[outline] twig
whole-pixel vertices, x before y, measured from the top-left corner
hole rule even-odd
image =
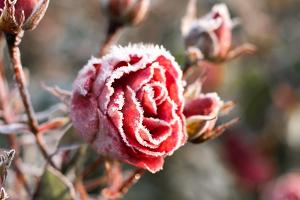
[[[96,170],[103,161],[103,158],[101,157],[99,158],[90,165],[87,167],[85,169],[82,174],[83,179],[87,178],[90,174]]]
[[[89,191],[90,191],[95,189],[101,185],[106,183],[107,181],[107,177],[103,176],[105,177],[98,177],[94,179],[90,180],[84,182],[84,186],[88,192]]]
[[[87,193],[85,188],[83,184],[81,179],[76,179],[74,186],[75,184],[75,190],[78,192],[80,200],[89,200],[89,198],[88,193]]]
[[[1,51],[0,55],[1,59],[0,60],[0,108],[3,112],[3,119],[4,123],[8,124],[12,122],[12,114],[9,107],[8,102],[8,88],[4,73],[3,50],[3,46],[4,46],[3,42],[4,38],[2,33],[0,36],[0,45]],[[28,183],[25,176],[21,169],[20,165],[22,161],[21,160],[18,156],[16,156],[13,162],[13,168],[16,174],[17,179],[23,186],[26,192],[30,195],[31,191]],[[11,147],[12,148],[17,152],[19,152],[19,148],[16,135],[8,135],[8,141]]]
[[[106,54],[109,48],[116,42],[118,35],[118,33],[122,30],[123,26],[121,24],[115,23],[110,21],[108,27],[108,28],[105,39],[102,44],[98,53],[98,57],[101,57]]]
[[[130,188],[139,181],[142,176],[144,175],[145,171],[144,169],[136,169],[130,176],[127,180],[124,181],[120,188],[120,190],[119,190],[123,197],[126,193],[127,193]]]
[[[87,151],[87,146],[82,146],[79,150],[78,154],[78,158],[75,163],[75,179],[74,183],[75,191],[78,192],[79,195],[81,200],[88,200],[89,198],[88,194],[85,188],[83,183],[82,182],[82,168],[85,160],[84,159],[85,155]]]
[[[56,169],[58,169],[55,164],[52,160],[47,151],[46,146],[43,140],[43,139],[39,133],[38,122],[35,116],[34,110],[30,100],[30,96],[26,87],[26,82],[25,78],[21,61],[21,57],[20,50],[18,45],[20,44],[23,34],[23,32],[20,32],[20,33],[16,35],[7,33],[5,34],[7,42],[10,57],[15,77],[15,80],[17,84],[22,101],[24,105],[25,111],[27,115],[28,119],[28,124],[31,130],[31,131],[34,135],[38,146],[41,152],[44,157],[49,163],[50,165]]]
[[[18,46],[21,40],[22,36],[21,34],[15,35],[10,34],[6,34],[6,38],[8,46],[9,53],[12,65],[15,78],[19,91],[21,97],[24,105],[25,111],[28,117],[28,124],[34,134],[38,132],[38,123],[36,119],[35,118],[33,107],[30,100],[30,96],[26,87],[26,83],[25,76],[24,74],[20,56],[20,51]]]

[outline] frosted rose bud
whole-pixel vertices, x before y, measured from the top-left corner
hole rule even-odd
[[[225,58],[230,49],[231,45],[232,35],[232,21],[228,9],[225,4],[216,4],[212,9],[210,13],[198,19],[190,20],[186,22],[183,26],[182,32],[185,40],[186,47],[195,47],[200,49],[205,57],[210,58]]]
[[[121,25],[136,25],[140,23],[145,17],[149,9],[150,0],[100,0],[102,9],[108,16],[113,23]]]
[[[91,144],[98,153],[110,156],[138,167],[146,169],[154,173],[161,169],[163,165],[165,157],[174,154],[172,153],[186,142],[186,138],[184,118],[182,113],[183,109],[183,95],[182,72],[172,56],[164,48],[156,46],[133,45],[125,47],[113,47],[107,55],[101,59],[92,58],[84,68],[80,71],[78,76],[73,85],[73,92],[71,104],[71,116],[74,126],[85,141]]]
[[[280,178],[272,183],[270,183],[264,192],[263,197],[264,200],[300,200],[300,174],[295,172],[286,175]]]
[[[1,154],[0,155],[0,188],[2,187],[5,181],[7,175],[7,171],[10,166],[15,155],[15,150],[11,150],[9,151],[5,151]]]
[[[1,15],[0,18],[0,30],[9,33],[15,34],[23,30],[30,30],[35,28],[44,15],[49,4],[49,0],[0,0]]]
[[[186,102],[184,108],[184,114],[186,118],[187,128],[187,132],[189,140],[197,142],[204,141],[208,138],[213,134],[213,130],[215,126],[219,113],[224,104],[223,102],[216,93],[210,93],[206,94],[201,94],[197,97]]]

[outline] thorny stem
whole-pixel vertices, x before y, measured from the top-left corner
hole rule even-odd
[[[83,184],[81,179],[76,179],[75,183],[74,186],[75,184],[75,189],[78,193],[80,198],[80,200],[88,200],[89,198],[88,193],[87,193],[85,188]]]
[[[35,116],[35,114],[31,102],[29,93],[26,87],[26,82],[21,61],[21,57],[20,50],[18,45],[20,44],[22,38],[23,32],[20,32],[20,33],[16,35],[7,33],[5,34],[7,42],[10,57],[15,78],[19,91],[28,119],[28,124],[31,130],[31,131],[34,135],[38,146],[41,152],[44,157],[49,163],[50,165],[56,169],[58,169],[55,164],[50,157],[48,152],[47,151],[46,146],[41,135],[39,133],[38,122]]]
[[[97,160],[92,163],[87,167],[85,169],[82,174],[83,179],[87,178],[90,174],[96,170],[103,161],[103,158],[101,157],[100,156]]]
[[[4,68],[3,55],[3,46],[4,46],[3,42],[4,38],[2,33],[0,36],[0,49],[1,47],[0,60],[0,108],[3,112],[3,117],[4,123],[8,124],[11,123],[12,119],[12,114],[9,108],[8,101],[8,95],[9,97],[8,91],[7,84],[4,73],[5,72]],[[31,193],[30,188],[25,176],[21,169],[20,165],[22,161],[21,160],[18,156],[16,156],[13,162],[13,168],[16,174],[17,180],[21,183],[28,194],[30,194]],[[19,149],[16,135],[9,135],[8,137],[8,141],[11,147],[12,148],[17,152],[19,152]]]
[[[35,118],[33,107],[30,100],[30,96],[26,87],[26,83],[25,76],[24,74],[20,56],[20,51],[18,46],[20,41],[21,41],[22,35],[18,35],[6,34],[6,36],[8,47],[9,53],[11,60],[12,65],[15,78],[19,91],[21,97],[24,105],[25,111],[27,115],[28,119],[28,124],[30,128],[33,133],[37,133],[38,131],[38,123],[36,119]]]
[[[137,169],[132,173],[128,179],[123,182],[119,190],[122,195],[123,196],[127,193],[130,188],[139,181],[142,176],[144,175],[145,171],[144,169],[139,169],[141,168]]]
[[[90,180],[84,182],[84,186],[88,192],[89,191],[90,191],[95,189],[101,185],[106,183],[107,181],[107,177],[103,176],[104,177],[100,177]]]
[[[106,54],[108,50],[116,41],[118,37],[118,33],[122,30],[123,26],[121,24],[115,23],[110,21],[108,27],[107,33],[106,34],[105,39],[102,44],[98,53],[98,57],[101,57]]]

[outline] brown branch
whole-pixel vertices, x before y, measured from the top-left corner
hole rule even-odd
[[[21,96],[28,119],[28,124],[34,134],[38,132],[38,123],[35,117],[34,111],[31,102],[29,93],[26,87],[26,82],[21,61],[20,52],[18,45],[21,39],[22,35],[18,35],[6,34],[6,36],[8,47],[10,57],[16,82],[19,90],[20,96]]]
[[[16,35],[7,33],[5,34],[7,42],[10,57],[14,74],[15,78],[22,101],[24,105],[25,111],[27,115],[28,119],[28,124],[31,130],[31,131],[34,135],[38,146],[41,152],[44,157],[49,163],[50,165],[56,169],[58,169],[55,164],[50,157],[43,139],[39,133],[38,122],[35,116],[34,110],[32,105],[31,102],[29,93],[26,87],[26,82],[24,73],[21,61],[21,55],[20,51],[19,46],[18,46],[21,41],[23,33],[22,31],[21,33],[20,33]]]
[[[0,49],[1,47],[0,60],[0,108],[3,112],[3,117],[4,123],[8,124],[12,122],[12,113],[9,106],[8,99],[9,94],[8,93],[8,88],[4,73],[5,73],[4,67],[3,54],[4,41],[3,32],[0,36]],[[17,155],[13,161],[13,168],[16,174],[17,180],[24,188],[26,192],[30,195],[31,191],[29,185],[25,176],[20,166],[22,161],[21,160]],[[11,147],[12,148],[17,152],[19,152],[19,148],[16,135],[8,135],[8,141]]]
[[[110,47],[115,43],[118,38],[118,35],[121,30],[122,30],[123,26],[119,24],[113,22],[109,22],[108,28],[105,39],[104,40],[102,44],[98,53],[98,57],[101,57],[106,54]]]
[[[140,169],[140,168],[133,171],[133,172],[129,177],[128,179],[123,182],[119,190],[122,195],[123,196],[127,193],[130,188],[140,180],[140,178],[144,175],[145,171],[144,169]]]
[[[101,157],[100,157],[95,161],[85,168],[82,174],[82,178],[84,179],[86,178],[92,173],[96,170],[103,161],[102,155]]]
[[[105,184],[107,181],[107,177],[103,176],[104,177],[98,177],[94,179],[89,180],[84,182],[84,186],[88,192],[89,191],[90,191],[95,189],[101,185]]]
[[[82,200],[89,200],[89,197],[87,192],[81,180],[82,179],[77,179],[74,184],[75,188],[76,192],[77,191],[79,195],[79,199]]]

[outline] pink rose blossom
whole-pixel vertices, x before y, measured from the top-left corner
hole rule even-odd
[[[108,55],[100,59],[92,58],[84,68],[80,71],[78,76],[74,83],[71,110],[71,116],[74,126],[85,141],[91,144],[99,153],[113,157],[138,167],[146,169],[154,173],[161,169],[163,165],[165,157],[174,154],[172,153],[186,142],[186,138],[184,118],[182,113],[183,107],[183,95],[182,72],[172,56],[163,47],[153,46],[134,45],[126,47],[113,47]]]
[[[270,158],[263,152],[260,146],[249,138],[245,137],[245,132],[237,132],[240,134],[236,134],[233,132],[229,132],[223,141],[223,145],[224,149],[222,152],[224,153],[224,157],[233,172],[236,176],[240,186],[241,186],[245,189],[250,190],[260,187],[268,181],[275,173],[276,169]]]
[[[207,94],[200,94],[197,98],[193,99],[187,101],[184,107],[184,114],[186,118],[187,124],[187,130],[190,140],[197,140],[200,138],[209,138],[214,128],[220,111],[224,103],[223,102],[216,93],[209,93]]]
[[[264,192],[263,200],[300,200],[300,174],[295,172],[284,176],[280,178],[276,181],[270,184]]]

